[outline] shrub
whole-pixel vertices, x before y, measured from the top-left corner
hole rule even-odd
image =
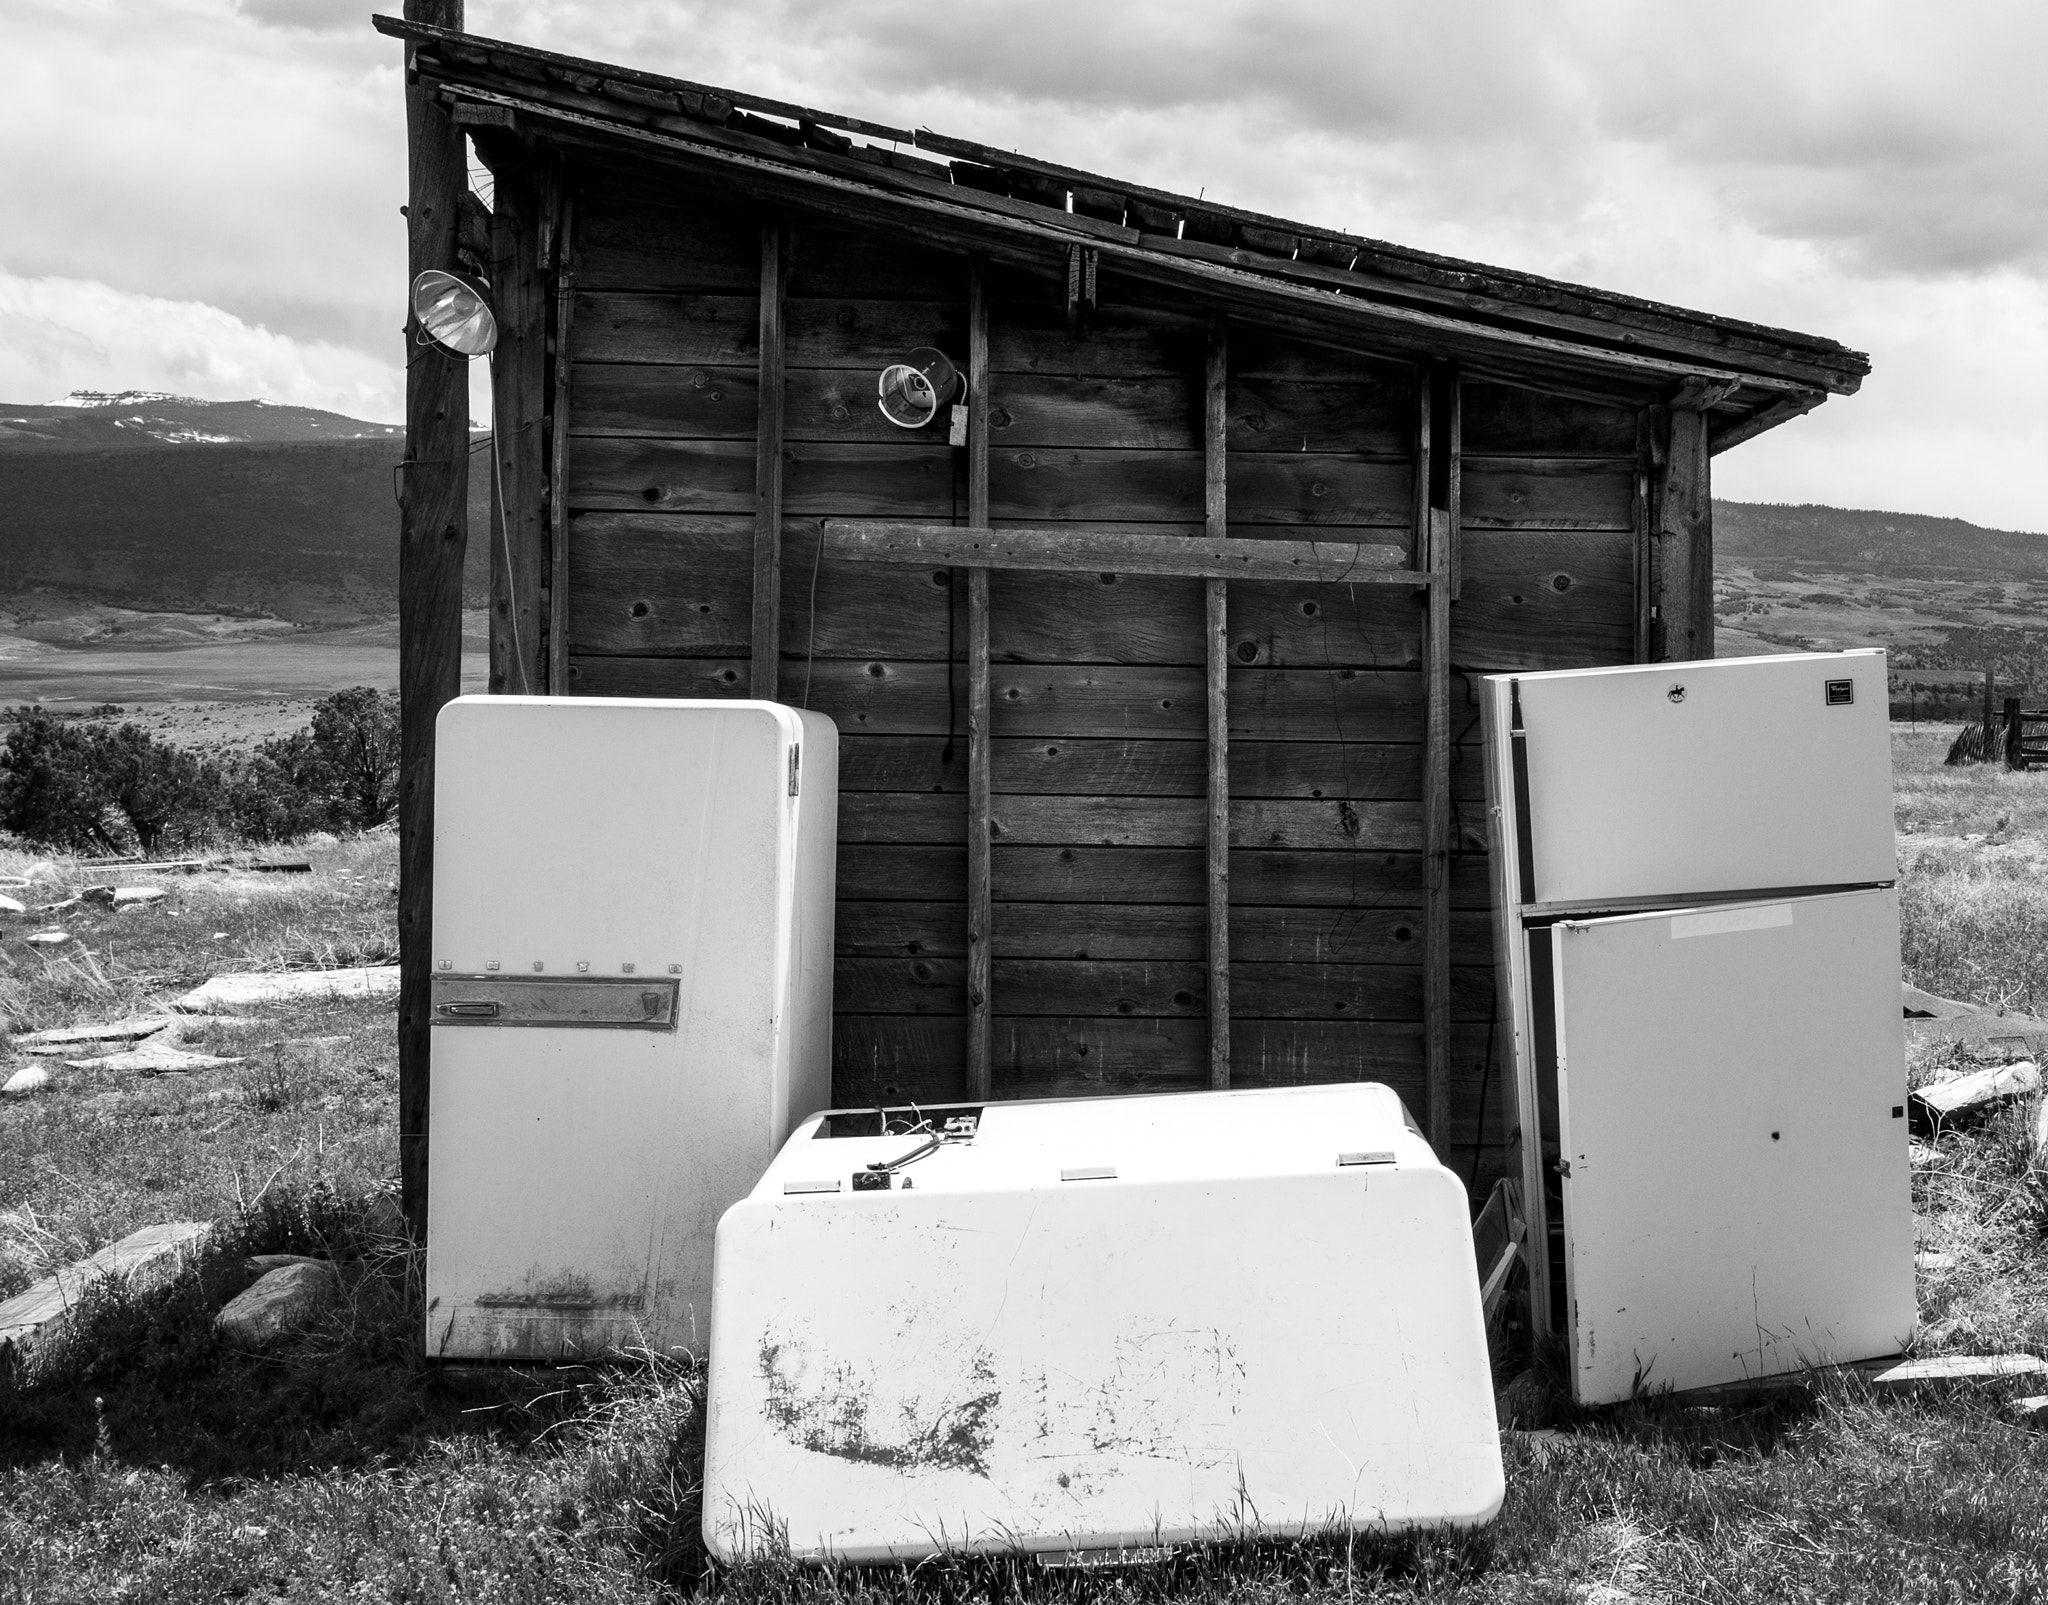
[[[308,729],[266,742],[251,756],[219,762],[160,740],[138,726],[60,718],[40,708],[18,707],[0,755],[0,829],[59,850],[106,856],[137,850],[153,857],[225,836],[247,841],[285,841],[319,829],[360,830],[383,824],[396,810],[399,772],[399,712],[397,695],[360,686],[331,695],[316,705]]]
[[[137,849],[151,856],[210,837],[217,827],[224,784],[219,766],[159,740],[132,723],[114,727],[61,720],[41,709],[21,708],[0,754],[0,826],[26,839],[81,853],[115,854]]]
[[[316,705],[309,729],[264,744],[258,755],[300,792],[324,806],[332,828],[366,829],[385,822],[395,812],[398,796],[400,741],[399,701],[396,693],[357,687],[333,694]]]

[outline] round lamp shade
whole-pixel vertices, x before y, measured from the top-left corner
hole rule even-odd
[[[413,313],[424,333],[445,349],[467,358],[490,353],[497,343],[497,328],[493,313],[480,288],[454,273],[427,269],[414,280],[411,296]]]
[[[920,428],[932,422],[945,404],[953,399],[960,386],[960,377],[954,363],[934,347],[911,350],[906,361],[888,366],[881,373],[878,386],[880,410],[890,422],[906,429]]]

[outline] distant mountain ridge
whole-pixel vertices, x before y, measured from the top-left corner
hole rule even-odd
[[[31,407],[0,406],[0,611],[43,618],[80,602],[153,612],[218,613],[330,626],[396,616],[398,542],[397,472],[403,455],[403,429],[311,409],[252,401],[211,403],[136,391]],[[489,475],[472,472],[465,602],[483,606],[488,584]]]
[[[403,439],[403,427],[361,421],[337,413],[258,400],[214,402],[160,392],[135,391],[111,392],[75,391],[60,401],[33,405],[0,403],[0,451],[64,448],[95,449],[196,444],[278,444],[303,441]]]
[[[1823,505],[1752,504],[1717,500],[1714,509],[1715,552],[1718,566],[1809,568],[1893,578],[1972,580],[2048,578],[2048,534],[1985,528],[1957,518],[1837,508]]]

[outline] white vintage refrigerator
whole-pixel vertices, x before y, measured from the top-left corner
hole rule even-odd
[[[1432,1154],[1388,1087],[1355,1085],[834,1113],[802,1127],[719,1226],[704,1484],[704,1538],[722,1560],[779,1549],[805,1560],[903,1560],[950,1550],[1118,1553],[1192,1539],[1477,1524],[1498,1510],[1504,1478],[1465,1188]]]
[[[1499,962],[1512,1045],[1514,1121],[1529,1229],[1532,1327],[1562,1339],[1577,1401],[1605,1403],[1645,1391],[1695,1388],[1899,1352],[1915,1325],[1886,666],[1882,653],[1853,651],[1490,677],[1482,696]]]
[[[425,1352],[438,1359],[545,1360],[639,1346],[701,1348],[708,1334],[713,1238],[721,1212],[750,1189],[797,1121],[828,1104],[838,736],[827,717],[766,702],[463,696],[442,710],[437,728]]]

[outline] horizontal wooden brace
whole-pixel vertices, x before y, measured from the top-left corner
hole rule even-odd
[[[1430,576],[1407,568],[1408,552],[1401,544],[1223,538],[1091,528],[1085,525],[972,531],[951,525],[877,521],[829,521],[824,525],[825,555],[838,560],[998,569],[1166,575],[1180,577],[1426,585]]]

